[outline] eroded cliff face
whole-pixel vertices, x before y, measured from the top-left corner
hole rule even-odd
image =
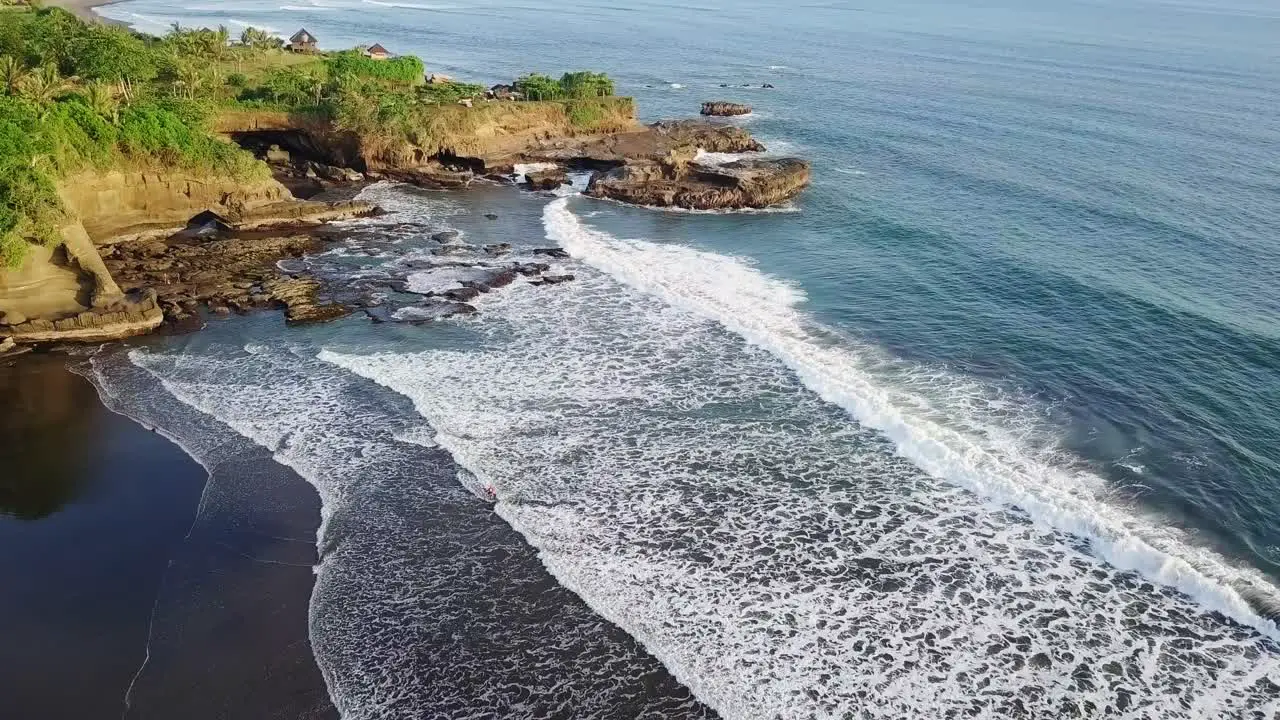
[[[312,116],[266,111],[237,111],[220,114],[213,129],[246,146],[269,142],[300,158],[364,172],[394,174],[437,166],[458,166],[480,171],[551,143],[573,139],[598,137],[644,130],[636,118],[634,103],[628,98],[609,98],[589,102],[590,110],[575,111],[571,105],[553,102],[478,102],[471,107],[443,105],[407,139],[389,139],[346,132]]]
[[[262,206],[294,199],[285,187],[269,177],[251,182],[227,178],[206,177],[180,172],[134,172],[82,173],[68,178],[60,185],[59,194],[68,212],[81,221],[90,239],[99,244],[135,239],[150,233],[170,232],[181,227],[196,213],[209,210],[225,215],[238,215]]]
[[[174,172],[119,171],[103,173],[82,173],[64,179],[58,190],[69,220],[61,230],[63,243],[57,248],[32,247],[20,269],[0,270],[0,334],[24,343],[59,340],[98,341],[118,338],[153,330],[164,318],[152,292],[122,293],[97,250],[100,245],[154,236],[165,236],[183,227],[191,216],[206,210],[259,224],[277,216],[291,220],[306,220],[312,212],[318,221],[323,213],[305,204],[295,204],[288,190],[270,178],[252,182]]]

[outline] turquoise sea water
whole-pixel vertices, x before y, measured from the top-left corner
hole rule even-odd
[[[720,215],[672,213],[492,188],[451,195],[377,186],[367,194],[395,212],[387,221],[353,225],[357,238],[312,266],[343,278],[403,277],[427,266],[430,231],[458,228],[470,244],[561,245],[577,281],[550,289],[520,285],[482,300],[476,318],[411,326],[350,321],[289,331],[264,318],[233,321],[131,358],[172,397],[272,450],[316,485],[326,505],[322,567],[312,611],[313,642],[337,705],[349,718],[484,714],[614,717],[719,713],[727,717],[996,716],[1272,717],[1280,707],[1280,249],[1279,9],[1266,2],[775,2],[625,3],[300,1],[191,3],[133,0],[104,10],[147,31],[182,24],[252,24],[288,34],[303,24],[329,48],[373,42],[424,57],[430,70],[490,84],[526,71],[606,70],[650,119],[692,115],[704,99],[747,101],[756,112],[742,121],[774,151],[813,160],[814,187],[780,212]],[[450,635],[451,662],[476,674],[454,684],[420,648],[444,646],[431,608],[455,607],[477,636]],[[428,512],[423,478],[443,473],[458,508]],[[510,531],[528,543],[490,558],[471,533]],[[556,614],[536,601],[558,583],[585,602]],[[463,487],[496,491],[496,516],[484,515]],[[499,661],[494,636],[526,653]],[[480,554],[443,553],[442,541]]]

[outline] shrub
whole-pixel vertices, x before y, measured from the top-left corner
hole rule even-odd
[[[474,84],[450,82],[451,83],[429,84],[419,87],[417,91],[418,99],[425,103],[432,104],[446,104],[455,103],[463,99],[471,99],[483,96],[485,91],[483,86]]]
[[[567,103],[566,112],[571,125],[581,129],[593,129],[599,127],[605,119],[606,113],[599,103],[588,100],[577,100]]]
[[[559,82],[564,97],[582,99],[613,96],[614,92],[614,82],[605,74],[586,71],[567,73],[562,76]]]
[[[332,54],[325,58],[325,64],[331,77],[346,75],[361,78],[376,79],[414,85],[421,83],[424,79],[425,69],[421,60],[412,56],[402,56],[385,60],[374,60],[364,56],[360,51],[345,51]]]
[[[615,90],[613,81],[605,74],[585,71],[564,74],[559,80],[546,75],[533,73],[522,76],[515,81],[514,88],[523,94],[526,99],[535,100],[585,99],[612,96]]]
[[[546,75],[532,73],[520,77],[514,82],[514,86],[527,100],[556,100],[564,97],[564,88],[559,81]]]
[[[73,74],[87,80],[100,80],[110,82],[132,81],[137,82],[150,80],[157,75],[157,64],[153,55],[139,38],[122,29],[106,27],[91,27],[72,41],[72,54],[69,60]]]

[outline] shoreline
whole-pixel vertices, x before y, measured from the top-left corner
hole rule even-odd
[[[127,24],[106,17],[97,12],[96,9],[121,2],[126,0],[47,0],[44,6],[60,8],[72,13],[84,20],[126,26]]]
[[[210,464],[212,473],[187,448],[155,429],[163,424],[121,404],[136,401],[132,387],[115,397],[90,376],[85,357],[39,352],[0,361],[0,385],[13,400],[0,414],[0,427],[17,442],[0,447],[6,478],[0,485],[0,536],[8,549],[0,562],[0,627],[11,640],[0,652],[0,673],[15,681],[7,703],[22,717],[191,717],[265,716],[333,720],[336,714],[310,645],[308,611],[313,590],[319,503],[311,486],[282,466],[275,474],[284,513],[249,530],[235,527],[209,506],[210,483],[236,466]],[[246,459],[269,469],[270,459],[256,455]],[[57,691],[69,681],[77,687],[76,694]]]

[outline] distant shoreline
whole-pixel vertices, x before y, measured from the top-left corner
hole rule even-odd
[[[47,0],[46,6],[53,7],[58,7],[68,11],[87,21],[95,21],[109,23],[119,23],[96,12],[96,8],[118,3],[124,0]]]

